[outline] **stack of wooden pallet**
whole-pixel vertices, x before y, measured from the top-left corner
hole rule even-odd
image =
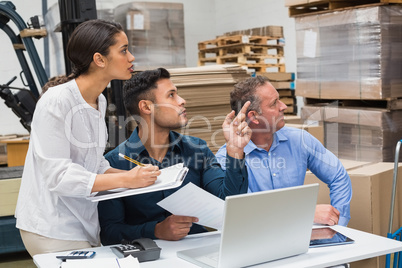
[[[229,32],[217,37],[216,39],[198,42],[199,54],[198,66],[209,66],[217,64],[238,64],[244,67],[250,75],[263,75],[269,78],[273,85],[279,92],[281,100],[289,107],[285,112],[287,114],[297,114],[297,109],[296,98],[294,92],[294,83],[295,77],[294,73],[286,73],[284,54],[284,42],[283,27],[279,26],[268,26],[264,27]]]
[[[284,51],[283,32],[281,26],[269,26],[265,27],[228,33],[211,40],[203,41],[198,43],[199,57],[198,65],[203,66],[209,63],[217,64],[236,63],[247,67],[249,72],[267,72],[267,69],[275,69],[279,72],[285,72]]]
[[[402,3],[402,0],[357,0],[353,1],[337,0],[285,0],[285,6],[288,7],[289,15],[291,17],[296,17],[300,15],[313,15],[326,13],[336,11],[341,11],[347,9],[366,7],[373,5],[379,5],[398,4]]]

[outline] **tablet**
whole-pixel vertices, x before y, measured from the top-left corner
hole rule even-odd
[[[312,229],[312,233],[310,241],[310,248],[315,247],[329,246],[338,245],[349,244],[355,242],[352,239],[340,233],[329,227],[326,227],[322,228],[318,228]]]

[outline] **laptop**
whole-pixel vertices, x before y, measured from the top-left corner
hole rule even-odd
[[[190,249],[177,252],[177,256],[201,267],[215,267],[222,268],[243,267],[306,253],[309,247],[318,192],[318,184],[306,185],[226,197],[224,211],[224,216],[220,243],[215,245]]]

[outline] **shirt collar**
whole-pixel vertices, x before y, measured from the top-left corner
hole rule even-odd
[[[127,149],[136,149],[134,150],[138,152],[138,155],[142,154],[145,150],[146,153],[147,151],[141,140],[138,135],[138,128],[137,126],[129,138],[125,146],[129,148]],[[174,151],[177,152],[181,152],[182,150],[182,145],[180,141],[185,137],[173,131],[170,131],[169,134],[170,147],[169,149]]]
[[[286,141],[289,139],[284,135],[282,133],[280,129],[279,131],[275,132],[274,135],[274,140],[272,145],[271,146],[270,151],[275,149],[279,144],[281,142]],[[244,153],[247,155],[251,153],[251,152],[255,150],[262,151],[266,151],[263,149],[258,147],[250,140],[248,144],[246,145],[244,149]]]

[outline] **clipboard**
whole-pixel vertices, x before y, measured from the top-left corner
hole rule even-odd
[[[180,163],[163,169],[161,169],[161,174],[160,174],[154,184],[146,187],[133,189],[129,188],[118,188],[110,190],[97,192],[90,195],[87,199],[94,202],[116,198],[134,195],[175,188],[180,186],[184,180],[188,172],[188,168],[184,167],[183,163]]]

